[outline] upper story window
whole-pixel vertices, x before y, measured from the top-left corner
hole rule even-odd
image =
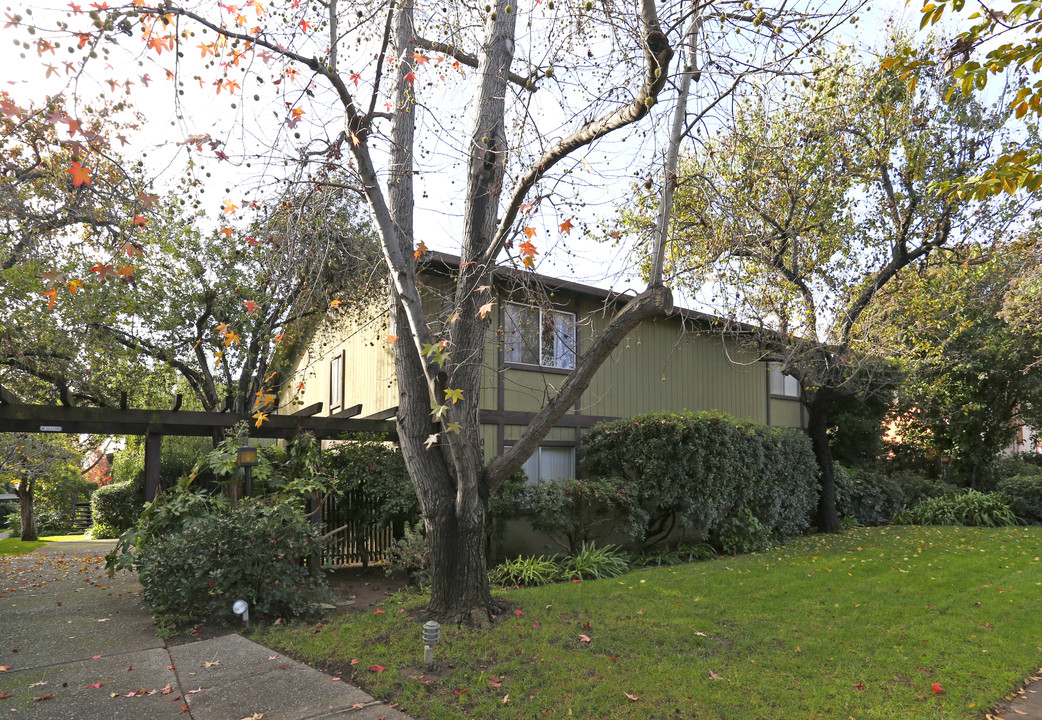
[[[575,314],[543,309],[536,307],[509,303],[504,305],[505,361],[509,363],[517,363],[572,370],[575,366]]]
[[[329,402],[330,412],[340,409],[343,405],[344,387],[344,357],[343,353],[339,353],[330,360],[330,369]]]
[[[798,379],[790,375],[782,374],[782,363],[773,362],[768,364],[769,370],[769,394],[773,396],[798,399],[801,395],[800,390],[800,385]]]

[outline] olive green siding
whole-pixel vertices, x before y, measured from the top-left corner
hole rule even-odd
[[[393,349],[388,341],[387,308],[375,306],[346,316],[335,328],[319,330],[311,344],[295,366],[293,377],[281,399],[281,412],[287,413],[320,401],[323,405],[321,415],[330,415],[330,383],[331,361],[339,355],[343,357],[343,408],[362,404],[361,416],[365,416],[397,405],[398,401],[393,358]]]

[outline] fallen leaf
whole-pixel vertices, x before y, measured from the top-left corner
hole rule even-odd
[[[350,660],[350,665],[356,665],[359,661],[357,658]]]
[[[489,682],[491,686],[496,688],[501,687],[504,678],[502,677],[491,676],[489,679]]]
[[[5,691],[0,692],[0,699],[6,699],[14,696],[7,690],[3,690]]]
[[[49,699],[53,697],[53,693],[49,693],[42,696],[32,698],[32,702],[38,702],[43,701]]]
[[[269,660],[274,660],[279,658],[279,655],[273,655],[266,658]]]
[[[940,682],[936,682],[931,685],[931,687],[935,695],[941,694],[945,690]]]
[[[242,720],[260,720],[264,717],[264,713],[253,713],[255,714],[239,719]]]
[[[30,688],[47,685],[49,683],[46,681],[39,681],[34,683],[33,683],[28,686]]]
[[[11,666],[5,665],[0,665],[0,672],[5,672],[9,670]]]
[[[369,669],[374,672],[377,673],[383,672],[386,668],[386,666],[378,665],[372,665],[374,666],[369,666]]]
[[[583,634],[580,634],[579,637],[580,641],[585,643],[589,643],[591,642],[591,638],[587,635]]]
[[[215,661],[208,661],[204,663],[204,668],[208,668],[221,665],[219,660]]]
[[[639,696],[634,695],[627,692],[623,692],[630,700],[636,702],[640,700]]]
[[[469,688],[464,688],[466,689],[457,690],[453,691],[455,695],[459,696],[458,695],[469,692]]]
[[[96,689],[101,687],[104,683],[103,681],[99,681],[99,682],[86,686],[88,690],[89,689]]]
[[[710,679],[715,680],[719,680],[723,679],[722,677],[717,674],[711,669],[709,671],[709,675]]]
[[[538,630],[541,629],[541,625],[539,621],[533,621],[533,622],[532,626],[534,630]]]
[[[377,614],[384,614],[385,612],[385,611],[381,609],[378,609],[374,611],[374,615]]]
[[[504,704],[508,703],[509,699],[509,694],[506,694],[502,699],[502,703]]]
[[[521,617],[523,616],[523,612],[519,609],[518,609],[514,611],[515,616],[517,617]]]

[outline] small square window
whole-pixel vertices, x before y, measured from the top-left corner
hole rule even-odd
[[[543,446],[538,448],[523,466],[529,484],[535,484],[543,481],[564,478],[571,478],[575,476],[575,448],[568,446]]]
[[[575,365],[575,316],[571,313],[541,309],[536,307],[516,304],[506,304],[504,308],[504,349],[506,362],[564,369],[573,369]]]
[[[801,395],[799,382],[797,378],[783,373],[781,363],[769,363],[769,391],[771,396],[799,399]]]

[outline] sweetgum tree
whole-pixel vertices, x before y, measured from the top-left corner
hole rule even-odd
[[[651,112],[678,87],[681,91],[660,186],[666,218],[675,181],[670,166],[688,129],[708,123],[734,89],[753,78],[797,72],[793,63],[847,16],[781,2],[701,1],[607,0],[416,4],[406,1],[248,2],[244,6],[165,2],[155,6],[142,0],[125,5],[94,4],[51,20],[13,14],[10,23],[34,31],[27,52],[71,47],[88,69],[130,47],[156,77],[169,77],[180,100],[175,123],[186,123],[218,98],[228,130],[191,134],[198,146],[189,172],[199,172],[203,161],[263,171],[266,184],[276,183],[302,167],[339,168],[351,176],[344,184],[364,198],[386,268],[399,400],[397,422],[402,452],[419,497],[432,551],[431,613],[445,620],[486,620],[497,608],[489,592],[483,538],[488,496],[520,467],[561,415],[575,403],[609,353],[642,320],[671,310],[672,294],[657,271],[642,294],[612,309],[612,317],[514,445],[485,468],[477,415],[485,339],[492,319],[488,290],[497,261],[532,269],[551,242],[566,246],[581,224],[571,208],[633,170],[658,176]],[[434,318],[424,311],[416,270],[428,236],[414,224],[417,206],[438,214],[458,248],[460,261],[448,310]],[[137,68],[133,76],[106,79],[122,92],[143,78]],[[654,242],[660,266],[667,234],[662,229]],[[683,44],[687,61],[673,64],[674,47]],[[191,100],[198,87],[211,94],[202,103]]]

